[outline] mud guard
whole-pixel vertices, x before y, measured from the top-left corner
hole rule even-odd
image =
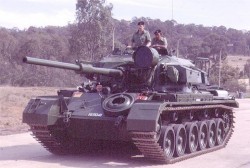
[[[31,99],[26,107],[23,112],[23,123],[41,125],[54,125],[57,121],[60,115],[59,110],[60,112],[60,106],[58,106],[58,98],[54,97],[52,98],[46,97],[39,97],[35,99]]]
[[[130,131],[136,131],[153,132],[157,130],[157,125],[158,119],[160,115],[161,111],[161,107],[162,103],[150,102],[136,102],[132,107],[128,115],[127,120],[127,130]]]

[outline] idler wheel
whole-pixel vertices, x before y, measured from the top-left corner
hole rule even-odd
[[[159,141],[159,143],[163,150],[165,154],[166,159],[171,159],[173,157],[175,149],[175,136],[174,129],[170,126],[165,126],[163,127],[162,127],[161,131],[161,135]]]
[[[184,125],[180,124],[178,124],[174,126],[175,136],[175,156],[179,157],[180,156],[184,155],[186,147],[187,138],[186,131]]]
[[[188,153],[192,153],[196,151],[198,147],[198,135],[199,129],[198,131],[198,126],[197,124],[193,122],[194,123],[187,123],[186,127],[187,137],[187,147],[186,149]]]
[[[106,115],[110,116],[114,116],[127,115],[129,110],[132,106],[135,100],[135,95],[131,94],[129,94],[123,93],[125,94],[115,94],[108,97],[103,101],[102,106]]]
[[[225,137],[224,124],[223,120],[221,119],[217,119],[216,122],[216,143],[217,145],[221,145],[223,142]]]
[[[215,146],[216,140],[216,124],[214,120],[209,120],[207,121],[208,127],[208,147],[211,148]]]
[[[198,122],[198,129],[199,127],[198,136],[198,140],[199,148],[200,150],[204,150],[205,149],[207,145],[208,140],[207,136],[208,138],[208,130],[207,123],[204,121],[200,121],[202,122]]]

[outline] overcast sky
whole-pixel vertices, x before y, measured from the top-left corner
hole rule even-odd
[[[139,17],[143,16],[155,19],[159,17],[162,21],[174,19],[179,23],[186,24],[194,23],[197,24],[201,24],[205,26],[221,26],[221,25],[241,30],[250,30],[250,0],[106,0],[114,5],[113,12],[113,18],[131,20],[133,16]],[[30,26],[43,27],[48,25],[59,26],[63,26],[74,22],[75,18],[75,8],[76,0],[0,0],[0,27],[12,28],[16,27],[20,29],[27,28]],[[172,13],[172,8],[173,10],[173,16]]]

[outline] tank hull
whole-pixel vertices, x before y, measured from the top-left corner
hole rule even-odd
[[[101,97],[97,94],[87,94],[79,98],[69,98],[66,100],[68,103],[68,110],[70,113],[68,117],[65,113],[59,111],[62,109],[59,96],[43,97],[38,97],[35,99],[31,99],[23,113],[23,122],[31,126],[35,126],[50,127],[54,129],[62,129],[66,132],[68,137],[77,138],[77,139],[102,140],[130,141],[131,139],[129,134],[126,128],[126,123],[124,122],[118,124],[118,119],[115,117],[105,116],[101,103]],[[86,97],[89,97],[88,102],[84,102]]]
[[[198,98],[202,95],[175,95],[176,98],[179,97],[178,101],[172,99],[173,95],[161,96],[156,96],[154,100],[136,100],[133,104],[126,116],[110,116],[103,110],[102,106],[103,98],[97,93],[86,94],[79,97],[66,97],[62,100],[60,96],[40,97],[30,100],[23,114],[23,122],[29,125],[34,136],[46,149],[55,154],[74,153],[98,141],[120,143],[124,142],[137,147],[142,154],[152,160],[164,163],[174,163],[179,161],[185,159],[216,150],[225,147],[233,132],[233,108],[238,106],[237,102],[231,99],[223,100],[210,99],[211,97],[204,97],[203,102]],[[174,138],[185,139],[185,143],[178,147],[174,147],[171,154],[171,149],[166,147],[166,132],[172,131]],[[198,139],[198,131],[191,136],[189,127],[202,129],[202,122],[206,127],[205,135],[207,134],[205,139]],[[67,102],[67,112],[65,112],[62,105],[62,101]],[[178,129],[184,130],[185,134],[179,134],[184,137],[178,137]],[[209,138],[209,125],[214,128],[211,133],[212,137]],[[172,102],[164,102],[163,99],[171,99]],[[188,140],[187,137],[192,137],[197,140],[192,142],[192,138]],[[207,144],[203,148],[198,142]],[[171,142],[177,145],[182,141]],[[220,132],[221,136],[217,135],[215,131]],[[177,149],[182,149],[178,154]],[[207,145],[211,141],[211,146]]]

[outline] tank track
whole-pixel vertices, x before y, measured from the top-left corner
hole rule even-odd
[[[224,105],[205,105],[203,106],[196,106],[174,107],[165,107],[162,111],[162,113],[167,113],[173,111],[202,110],[210,108],[218,108],[227,109],[229,114],[230,122],[229,130],[227,132],[224,139],[223,143],[220,145],[209,148],[191,153],[186,153],[182,156],[178,157],[167,158],[164,151],[162,147],[159,143],[160,140],[157,137],[157,133],[155,132],[131,132],[131,136],[134,143],[143,155],[151,160],[158,162],[164,163],[171,164],[191,158],[197,156],[207,153],[215,151],[225,147],[227,144],[232,135],[234,126],[233,127],[234,119],[232,108]]]
[[[48,126],[40,125],[30,125],[30,131],[32,131],[32,134],[33,136],[45,149],[54,154],[61,155],[66,154],[67,152],[67,147],[64,143],[57,140],[53,134],[51,134],[51,132]]]

